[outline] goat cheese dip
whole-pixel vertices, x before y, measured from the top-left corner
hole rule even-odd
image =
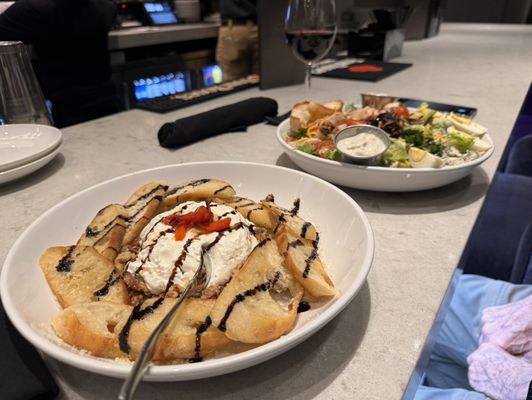
[[[377,155],[385,151],[386,145],[382,139],[373,133],[366,132],[362,132],[353,136],[342,139],[336,144],[337,148],[342,152],[351,156],[358,157],[369,157]]]
[[[183,288],[188,284],[201,264],[201,254],[203,249],[211,245],[204,255],[205,266],[212,272],[207,287],[221,285],[228,282],[234,270],[240,267],[246,260],[258,241],[252,233],[254,224],[230,207],[214,203],[210,204],[210,211],[219,218],[231,218],[230,226],[235,226],[241,223],[240,227],[219,232],[203,233],[193,228],[188,230],[183,240],[175,240],[175,229],[163,222],[165,217],[174,214],[186,214],[194,211],[202,206],[207,206],[206,202],[197,202],[191,201],[180,204],[167,212],[159,214],[150,221],[142,231],[140,235],[140,250],[135,259],[126,264],[126,271],[141,276],[149,290],[153,295],[163,294],[175,269],[172,283]]]

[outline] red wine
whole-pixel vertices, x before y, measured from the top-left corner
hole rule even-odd
[[[305,62],[318,60],[319,59],[326,55],[331,45],[335,35],[333,30],[303,30],[299,31],[294,31],[286,32],[286,37],[287,41],[295,55],[303,61]]]

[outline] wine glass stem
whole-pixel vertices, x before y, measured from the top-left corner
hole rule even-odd
[[[312,64],[311,62],[307,62],[305,65],[306,80],[307,88],[310,89],[311,87],[312,66]]]

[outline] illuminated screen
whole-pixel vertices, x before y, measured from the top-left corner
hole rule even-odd
[[[187,73],[178,72],[176,73],[172,73],[151,77],[137,79],[133,81],[135,97],[136,97],[137,101],[141,101],[156,98],[162,96],[174,94],[183,92],[187,90]]]
[[[203,77],[204,85],[208,87],[222,82],[222,72],[221,68],[217,65],[211,65],[213,66],[204,67],[203,70]]]
[[[177,23],[177,19],[170,6],[168,2],[156,2],[151,3],[143,3],[144,8],[148,14],[152,21],[154,25],[168,24]]]

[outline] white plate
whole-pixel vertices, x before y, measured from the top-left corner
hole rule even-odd
[[[41,168],[47,164],[57,155],[60,150],[62,146],[62,141],[60,140],[56,147],[42,157],[30,162],[6,171],[0,172],[0,184],[6,183],[25,176],[30,174]]]
[[[302,172],[276,166],[236,162],[207,162],[166,166],[125,175],[89,188],[63,201],[42,215],[18,238],[6,257],[0,279],[0,294],[7,314],[19,332],[40,350],[61,361],[92,372],[117,377],[125,377],[130,369],[130,365],[93,357],[72,350],[58,343],[49,323],[59,308],[39,268],[38,260],[43,251],[50,246],[69,245],[75,242],[98,210],[109,203],[125,201],[136,188],[148,181],[166,179],[171,185],[206,177],[223,179],[232,184],[238,194],[258,200],[270,193],[274,193],[278,204],[290,207],[295,198],[301,198],[301,215],[315,224],[320,232],[320,253],[328,266],[339,295],[328,303],[299,315],[296,327],[288,334],[272,342],[241,353],[197,363],[151,367],[144,378],[155,381],[171,381],[195,379],[224,374],[251,366],[271,358],[297,345],[322,327],[349,304],[364,282],[371,266],[374,249],[373,233],[364,213],[351,197],[327,182]]]
[[[353,188],[376,191],[402,192],[415,191],[430,189],[446,185],[456,181],[470,174],[474,168],[486,161],[493,154],[493,142],[487,133],[483,138],[491,144],[492,148],[480,157],[470,162],[455,166],[448,166],[437,169],[431,168],[394,168],[370,166],[363,166],[320,158],[295,149],[285,141],[289,130],[289,118],[280,124],[277,129],[277,138],[284,151],[293,162],[307,172],[331,182]]]
[[[36,160],[51,152],[58,145],[62,138],[62,134],[60,130],[51,126],[32,124],[14,124],[10,125],[0,125],[0,172],[10,170]]]

